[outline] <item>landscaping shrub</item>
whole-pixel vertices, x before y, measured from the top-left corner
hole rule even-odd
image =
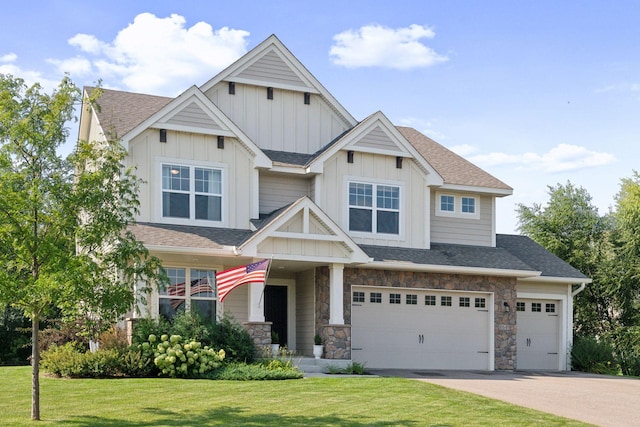
[[[613,349],[607,342],[599,341],[592,337],[576,337],[571,352],[571,357],[572,369],[579,371],[603,374],[617,374],[619,369],[614,356]]]
[[[225,315],[215,326],[212,330],[211,345],[217,348],[223,348],[226,353],[226,362],[243,362],[249,364],[255,360],[256,350],[253,341],[245,328],[236,321],[231,316]]]
[[[30,353],[31,355],[31,323],[29,319],[23,315],[22,311],[7,305],[0,307],[0,365],[9,365],[28,364]]]
[[[216,351],[207,346],[203,346],[199,341],[183,339],[180,335],[161,335],[159,343],[156,336],[150,334],[148,343],[150,348],[154,348],[154,363],[163,375],[173,377],[195,378],[203,376],[207,372],[218,367],[225,358],[225,354],[224,350]]]
[[[56,376],[62,377],[79,378],[99,378],[116,376],[119,372],[120,360],[120,353],[116,350],[100,350],[93,353],[79,351],[76,344],[72,343],[68,343],[61,346],[52,345],[49,349],[43,352],[41,356],[41,367],[46,371]]]
[[[629,327],[620,327],[608,336],[613,345],[614,353],[623,375],[632,376],[640,376],[640,326],[631,326]]]
[[[137,344],[129,347],[126,351],[121,354],[120,365],[120,370],[123,375],[130,377],[148,377],[157,376],[160,372],[158,368],[154,363],[154,352],[152,348],[148,347],[145,349],[142,344]]]
[[[303,373],[292,364],[283,362],[279,359],[274,359],[268,362],[251,364],[239,363],[234,363],[226,364],[206,375],[208,379],[223,380],[246,381],[255,380],[277,380],[298,379],[303,378]]]
[[[151,335],[160,336],[163,334],[169,334],[171,326],[167,320],[163,318],[155,319],[148,317],[146,318],[142,318],[137,320],[133,327],[132,336],[132,344],[141,344],[148,341],[148,337]]]

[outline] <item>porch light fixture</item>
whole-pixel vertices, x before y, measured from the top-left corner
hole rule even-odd
[[[347,162],[349,163],[353,163],[354,161],[354,151],[350,150],[347,153]]]
[[[167,130],[165,129],[160,129],[159,132],[159,141],[163,143],[166,143],[167,141]]]
[[[224,149],[224,136],[220,135],[218,136],[217,137],[217,148],[220,149]]]
[[[510,312],[510,307],[508,302],[506,301],[503,302],[503,307],[505,312]]]

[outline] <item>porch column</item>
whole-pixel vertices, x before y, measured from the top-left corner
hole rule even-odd
[[[343,276],[344,264],[332,264],[329,266],[330,278],[330,306],[329,304],[330,314],[329,323],[333,325],[344,325],[343,298]]]
[[[264,297],[263,293],[265,284],[260,283],[249,283],[248,296],[248,309],[249,313],[248,320],[250,322],[265,322],[264,309]]]

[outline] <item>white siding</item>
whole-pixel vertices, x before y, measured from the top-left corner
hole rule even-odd
[[[288,64],[284,62],[278,54],[272,51],[266,54],[241,72],[236,76],[245,79],[264,82],[266,84],[273,83],[291,86],[297,86],[304,90],[307,86],[291,68]]]
[[[480,219],[468,219],[456,217],[436,216],[435,213],[436,206],[435,191],[431,191],[431,243],[446,243],[485,246],[492,246],[492,221],[493,213],[492,209],[493,203],[491,197],[487,196],[479,196]],[[447,192],[447,194],[457,194],[453,192]]]
[[[225,175],[223,185],[223,225],[232,228],[249,228],[249,223],[253,193],[258,190],[251,187],[252,161],[251,156],[242,145],[232,138],[225,138],[225,149],[217,149],[217,137],[191,133],[168,131],[166,143],[160,143],[157,130],[149,129],[130,142],[128,164],[137,166],[136,174],[146,182],[140,187],[140,213],[136,220],[150,222],[165,222],[161,216],[161,180],[159,164],[161,159],[171,159],[177,163],[199,162],[201,164],[224,165]]]
[[[311,101],[309,105],[304,104],[304,92],[285,90],[274,88],[273,100],[268,100],[265,87],[236,84],[235,95],[228,94],[228,82],[223,82],[205,93],[224,113],[234,121],[253,142],[263,149],[312,154],[330,142],[336,137],[349,128],[319,95],[311,94]]]
[[[278,175],[260,174],[260,206],[259,213],[266,214],[283,207],[295,201],[304,196],[310,196],[310,180],[307,178],[303,178],[292,176]]]
[[[222,128],[216,123],[194,102],[184,108],[168,120],[167,123],[176,125],[201,128],[215,130],[219,130]]]
[[[396,158],[392,156],[355,152],[353,163],[347,163],[346,151],[340,151],[325,162],[324,173],[322,177],[322,194],[318,203],[323,209],[345,232],[349,232],[348,217],[348,180],[358,180],[365,182],[397,184],[401,186],[400,228],[400,236],[382,235],[373,235],[367,236],[351,234],[354,241],[359,244],[385,245],[392,246],[420,248],[426,247],[425,234],[427,215],[424,211],[425,201],[425,185],[424,174],[411,159],[405,159],[401,169],[396,168]]]

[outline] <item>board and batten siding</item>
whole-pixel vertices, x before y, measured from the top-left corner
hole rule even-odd
[[[259,178],[260,183],[259,198],[259,214],[267,214],[272,212],[294,202],[304,196],[310,196],[311,182],[309,178],[305,178],[288,175],[261,174]]]
[[[252,211],[251,204],[255,190],[251,185],[253,169],[251,156],[244,147],[233,138],[225,138],[225,149],[217,149],[217,137],[210,135],[171,131],[167,131],[167,143],[159,143],[158,129],[148,129],[132,140],[129,144],[128,164],[137,167],[136,174],[144,181],[139,190],[140,212],[135,220],[143,222],[164,222],[161,212],[161,192],[160,159],[166,160],[180,164],[189,164],[194,161],[198,165],[217,167],[222,164],[224,169],[223,188],[223,227],[248,229]]]
[[[457,217],[438,216],[435,214],[436,204],[436,191],[431,191],[431,243],[461,244],[465,245],[492,246],[492,221],[493,213],[492,209],[493,203],[491,197],[487,196],[470,195],[478,197],[480,215],[480,219],[469,219]],[[459,194],[454,192],[448,192],[448,194]]]
[[[323,181],[321,187],[322,194],[319,203],[323,210],[346,232],[350,234],[354,241],[360,244],[421,248],[426,246],[425,238],[428,213],[424,211],[426,192],[425,174],[412,160],[406,157],[401,169],[396,167],[396,158],[392,156],[359,152],[354,153],[354,163],[347,163],[346,151],[340,151],[324,163]],[[401,189],[400,212],[400,236],[378,234],[363,237],[363,233],[353,233],[349,232],[348,215],[348,181],[357,181],[378,184],[399,185]]]
[[[311,154],[322,148],[350,127],[331,108],[318,94],[311,94],[311,104],[304,104],[304,92],[273,88],[273,100],[267,99],[267,88],[236,83],[235,94],[228,94],[228,82],[221,82],[204,94],[236,123],[251,140],[262,149]]]

